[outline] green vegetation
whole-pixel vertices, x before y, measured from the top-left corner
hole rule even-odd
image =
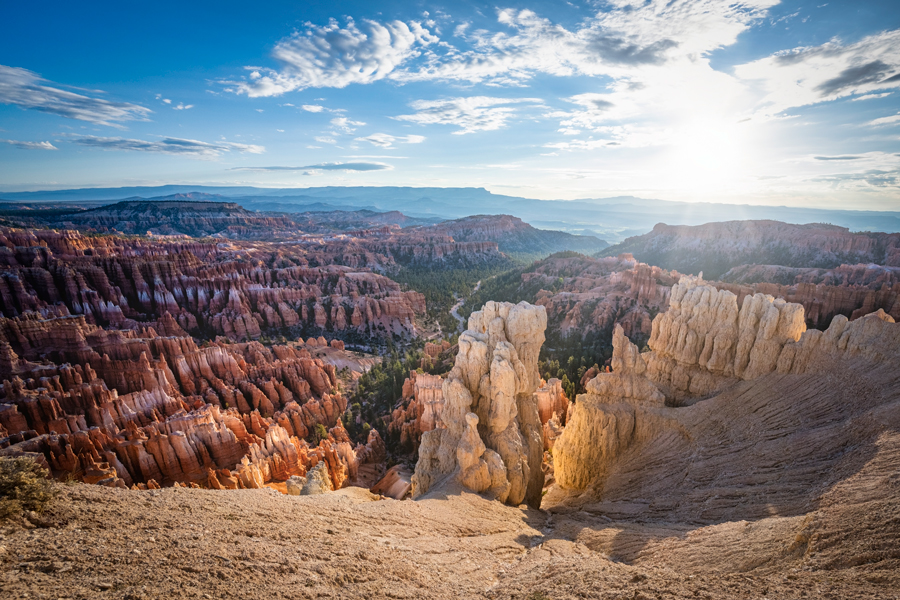
[[[440,324],[442,331],[449,333],[456,331],[457,321],[448,313],[460,297],[465,297],[471,294],[478,281],[483,281],[493,276],[508,271],[514,262],[504,262],[499,264],[465,268],[456,268],[441,270],[419,267],[403,267],[396,273],[389,276],[401,284],[405,290],[416,290],[425,296],[428,317],[434,319]]]
[[[349,400],[350,405],[344,416],[344,425],[352,438],[364,441],[363,437],[371,427],[375,427],[382,435],[389,450],[394,450],[399,440],[393,439],[388,433],[383,419],[390,417],[396,403],[402,396],[402,386],[411,371],[427,372],[431,374],[443,374],[449,370],[450,365],[435,361],[426,362],[426,367],[421,369],[420,364],[425,356],[423,349],[424,344],[418,342],[404,352],[391,345],[382,358],[382,362],[374,366],[359,378],[357,388]]]
[[[47,478],[49,474],[47,470],[34,460],[27,457],[18,457],[14,458],[0,458],[0,519],[20,514],[24,509],[40,513],[44,511],[56,494],[52,484]]]
[[[585,337],[579,335],[561,336],[558,327],[552,323],[548,325],[547,338],[540,355],[539,370],[544,379],[559,378],[567,395],[571,399],[584,390],[580,383],[581,377],[591,366],[604,364],[612,355],[611,341],[612,331],[599,331]],[[517,303],[521,301],[534,302],[538,291],[542,289],[555,293],[562,289],[566,278],[578,275],[577,266],[557,271],[558,277],[552,281],[542,278],[535,278],[528,282],[523,282],[523,274],[534,271],[541,263],[512,269],[483,281],[480,290],[469,297],[459,311],[460,316],[467,317],[490,300]],[[551,258],[563,259],[584,256],[576,252],[567,251],[554,254]],[[592,310],[594,306],[586,305],[585,310]]]
[[[328,431],[326,427],[321,423],[317,423],[314,429],[313,433],[314,441],[317,443],[324,439],[328,438]]]
[[[460,316],[466,318],[475,310],[479,309],[488,301],[510,302],[517,303],[521,301],[534,302],[537,292],[544,288],[554,294],[563,288],[564,278],[579,275],[574,268],[569,272],[565,270],[559,272],[556,281],[548,282],[544,279],[536,278],[530,282],[523,283],[522,278],[523,274],[532,272],[539,266],[541,261],[528,264],[519,266],[483,280],[479,291],[469,296],[459,311]],[[580,257],[585,255],[572,251],[564,251],[552,255],[548,258],[560,259]]]

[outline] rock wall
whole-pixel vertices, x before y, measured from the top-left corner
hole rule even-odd
[[[887,365],[897,360],[900,349],[900,329],[883,310],[850,322],[845,316],[836,317],[827,331],[806,330],[802,306],[760,294],[745,297],[738,311],[736,295],[726,290],[719,290],[696,277],[683,277],[672,291],[669,309],[654,320],[649,352],[641,353],[627,338],[620,327],[616,327],[611,373],[599,373],[570,407],[566,427],[554,445],[553,454],[556,480],[562,488],[576,494],[592,489],[591,497],[599,497],[612,469],[633,449],[651,445],[686,450],[698,434],[687,431],[679,416],[693,413],[686,408],[704,399],[736,388],[742,382],[762,382],[767,378],[827,371],[856,359],[875,365]],[[777,390],[767,389],[766,393],[777,394]]]
[[[850,232],[847,228],[824,224],[792,224],[768,220],[742,220],[710,223],[696,226],[672,226],[661,223],[656,225],[650,233],[630,238],[604,251],[611,255],[629,251],[639,260],[665,268],[693,274],[704,273],[709,277],[718,278],[734,267],[751,264],[796,267],[834,268],[842,264],[871,263],[888,266],[900,266],[900,233]]]
[[[393,266],[393,259],[357,248],[345,241],[319,245],[252,243],[215,244],[156,242],[108,236],[90,238],[74,232],[0,229],[0,261],[8,266],[0,275],[0,313],[9,318],[29,312],[82,315],[91,323],[115,329],[134,329],[147,324],[172,335],[221,335],[237,341],[259,338],[264,332],[280,332],[287,328],[302,328],[319,332],[416,335],[416,316],[425,313],[424,297],[416,292],[402,292],[398,283],[367,269]]]
[[[545,309],[524,302],[517,304],[490,302],[470,316],[467,330],[461,335],[455,365],[443,382],[444,407],[441,416],[443,427],[423,434],[413,481],[413,497],[420,497],[452,475],[464,487],[513,505],[525,502],[532,506],[539,506],[543,481],[541,466],[543,447],[541,424],[535,392],[540,380],[537,364],[547,322]]]
[[[400,447],[410,452],[418,448],[423,433],[445,426],[441,419],[444,403],[442,376],[412,371],[409,378],[404,381],[400,403],[392,412],[388,429],[392,433],[399,436]]]

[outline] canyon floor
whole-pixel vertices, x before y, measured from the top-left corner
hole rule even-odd
[[[361,488],[347,488],[331,494],[301,497],[286,496],[271,490],[209,490],[174,488],[146,491],[129,491],[82,484],[60,485],[61,495],[40,526],[6,521],[0,540],[0,592],[6,598],[478,598],[526,600],[584,598],[900,598],[900,556],[876,557],[854,543],[853,536],[866,537],[866,521],[884,527],[900,527],[897,505],[873,503],[857,507],[870,517],[857,522],[824,518],[834,507],[824,504],[806,521],[804,549],[796,552],[797,538],[783,518],[722,524],[696,529],[673,523],[617,522],[585,510],[564,514],[505,506],[473,494],[448,489],[419,501],[383,500]]]

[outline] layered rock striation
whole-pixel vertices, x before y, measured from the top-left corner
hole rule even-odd
[[[414,451],[419,445],[423,434],[436,428],[445,427],[441,417],[444,405],[443,380],[441,376],[413,371],[403,384],[402,395],[397,407],[392,411],[388,431],[399,438],[400,447],[406,451]]]
[[[410,336],[416,334],[416,318],[425,312],[424,296],[416,292],[402,292],[398,283],[368,270],[394,264],[390,258],[348,248],[344,245],[243,243],[232,245],[131,240],[115,236],[87,237],[75,232],[4,229],[0,231],[0,260],[7,266],[0,274],[0,310],[5,317],[14,317],[30,311],[58,315],[83,315],[91,323],[114,329],[135,329],[145,324],[170,334],[206,336],[220,335],[239,341],[292,328],[309,332],[379,336],[395,334]]]
[[[711,223],[695,226],[672,226],[661,223],[656,225],[650,233],[630,238],[615,246],[605,249],[603,253],[610,256],[625,252],[631,253],[639,260],[665,268],[696,274],[702,272],[712,278],[717,278],[736,266],[750,264],[798,267],[832,268],[843,264],[872,263],[888,266],[900,266],[900,233],[850,232],[847,228],[824,224],[810,224],[800,225],[768,220],[743,220]]]
[[[532,506],[539,506],[543,481],[542,463],[543,447],[541,424],[535,392],[540,382],[537,363],[547,323],[545,309],[524,302],[517,304],[488,302],[483,308],[470,316],[467,329],[461,336],[455,365],[443,382],[444,405],[441,415],[442,427],[424,433],[412,485],[414,498],[422,496],[452,476],[465,488],[513,505],[525,502]]]

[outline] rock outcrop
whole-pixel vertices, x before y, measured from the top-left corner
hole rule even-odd
[[[726,434],[732,425],[722,422],[697,422],[695,417],[714,405],[766,439],[761,444],[775,444],[778,438],[768,429],[775,407],[786,407],[790,397],[781,392],[782,386],[790,388],[815,413],[816,395],[801,390],[804,385],[821,395],[823,406],[839,400],[840,388],[823,390],[815,378],[842,379],[857,388],[855,368],[882,370],[897,360],[900,349],[900,328],[890,316],[880,311],[853,321],[838,315],[826,331],[806,330],[802,306],[760,294],[745,297],[739,311],[736,294],[715,288],[694,277],[684,277],[672,290],[670,308],[654,320],[649,352],[641,353],[624,335],[621,328],[616,328],[611,373],[601,373],[587,383],[587,389],[569,409],[568,421],[553,450],[555,477],[561,488],[590,502],[606,496],[620,480],[625,461],[633,468],[643,459],[649,471],[666,453],[691,453],[693,445],[703,444],[704,436]],[[865,407],[828,405],[832,419],[841,420]],[[742,396],[770,397],[773,408],[764,410],[756,399],[743,405]],[[670,484],[683,475],[673,472],[662,477]],[[797,422],[780,426],[800,427]]]
[[[403,384],[402,395],[397,407],[393,410],[388,428],[391,433],[398,435],[401,448],[411,452],[417,448],[424,433],[444,425],[441,419],[444,404],[443,387],[443,380],[441,376],[413,371]]]
[[[297,226],[290,217],[268,215],[249,211],[232,202],[197,201],[190,195],[180,195],[162,200],[127,200],[110,205],[65,215],[57,220],[68,226],[102,231],[113,230],[128,234],[141,234],[184,235],[196,237],[214,235],[225,237],[245,237],[253,236],[264,239],[280,233],[295,231]]]
[[[743,220],[712,223],[695,226],[672,226],[661,223],[656,225],[650,233],[630,238],[619,244],[602,251],[610,256],[625,252],[631,253],[639,260],[668,269],[695,274],[702,272],[711,278],[717,278],[736,266],[750,264],[798,267],[833,268],[842,264],[871,263],[887,266],[900,266],[900,233],[850,232],[847,228],[823,224],[811,224],[799,225],[767,220]]]
[[[412,482],[414,497],[420,497],[452,475],[466,488],[513,505],[525,502],[532,506],[539,506],[543,481],[541,466],[543,447],[541,424],[535,392],[539,383],[537,361],[547,323],[545,309],[524,302],[517,304],[490,302],[470,316],[467,329],[461,336],[455,365],[442,384],[444,403],[441,419],[444,427],[424,433]]]
[[[593,236],[571,234],[558,231],[550,231],[537,229],[517,218],[509,215],[477,215],[455,220],[446,221],[421,230],[444,233],[461,242],[490,241],[498,243],[500,250],[504,252],[546,255],[563,251],[575,251],[592,254],[607,247],[608,243]]]

